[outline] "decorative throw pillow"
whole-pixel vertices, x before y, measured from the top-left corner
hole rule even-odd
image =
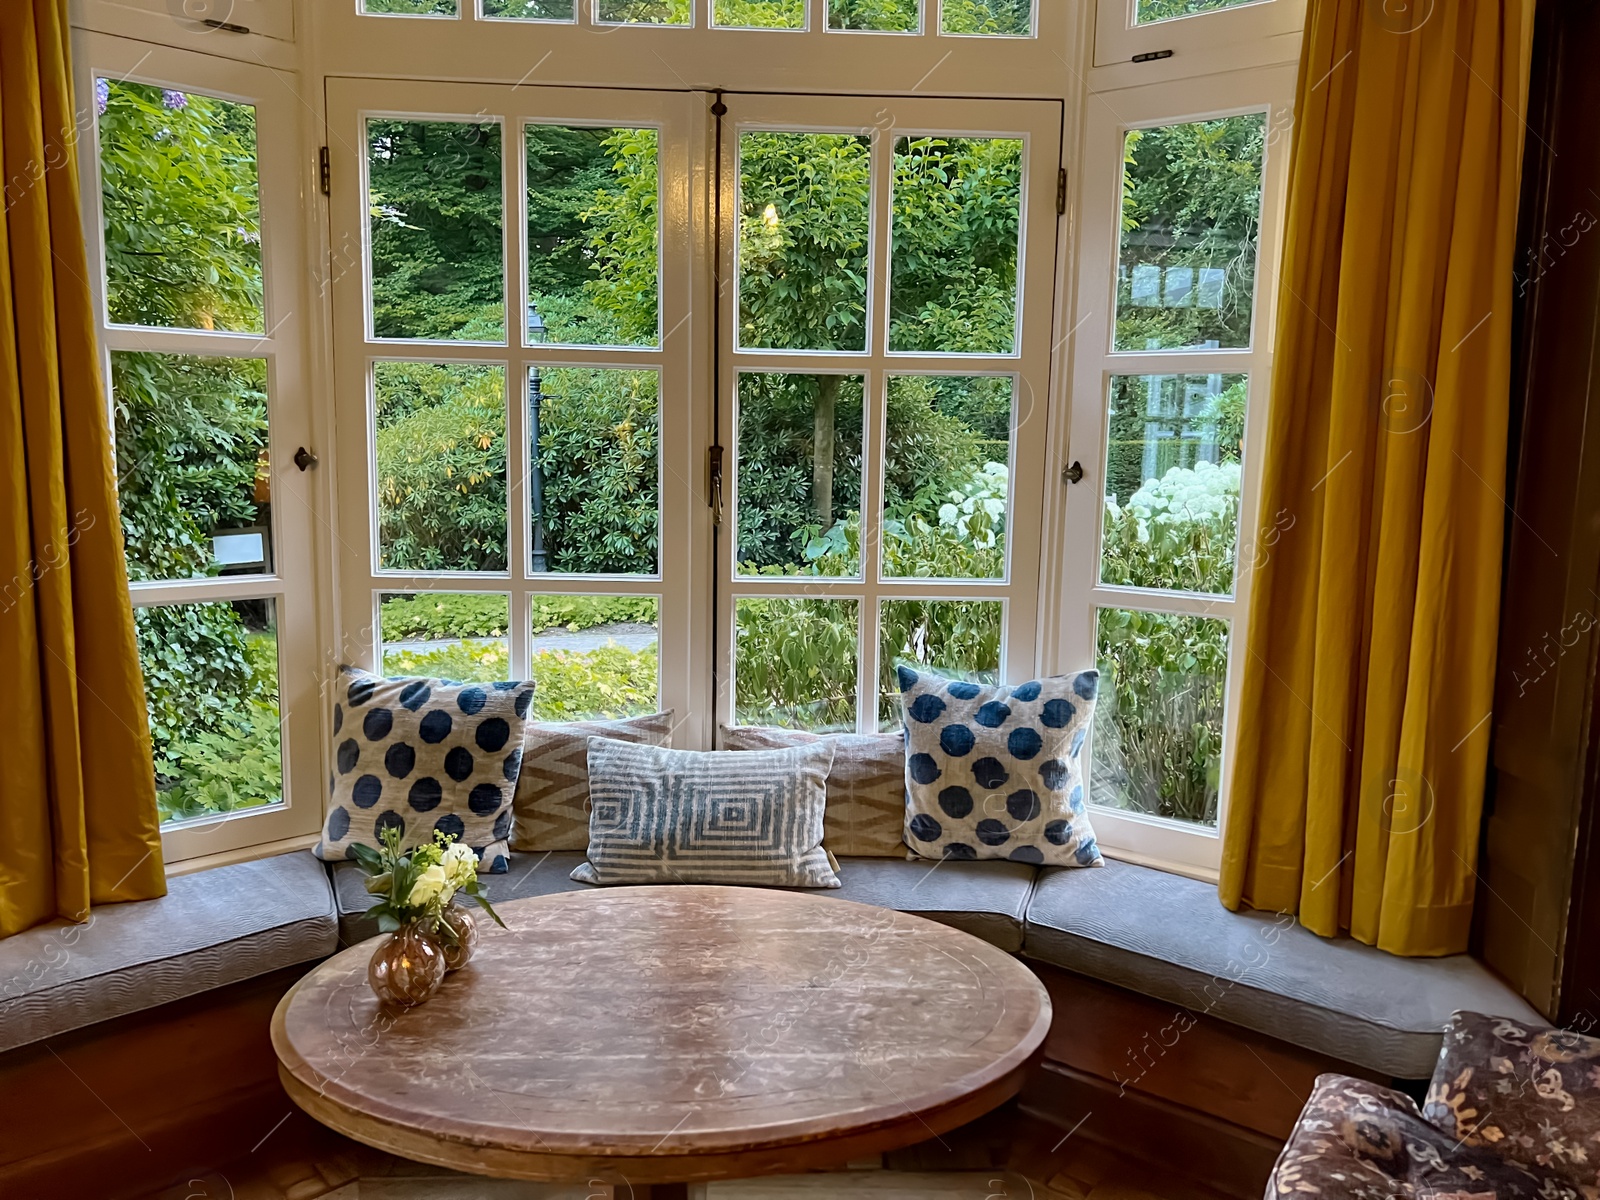
[[[533,682],[463,683],[425,678],[384,678],[345,666],[335,693],[332,720],[335,754],[329,809],[316,855],[327,862],[346,859],[355,842],[376,847],[381,828],[399,828],[404,848],[429,842],[437,831],[445,831],[477,852],[479,871],[499,873],[506,871],[513,795],[523,756],[524,731],[534,689]]]
[[[908,849],[902,839],[906,805],[905,770],[905,741],[902,734],[851,734],[829,735],[766,727],[722,726],[721,744],[727,750],[745,752],[779,749],[828,742],[834,747],[833,763],[826,782],[825,848],[839,856],[904,858]]]
[[[1600,1038],[1538,1024],[1462,1011],[1454,1014],[1444,1034],[1442,1050],[1422,1112],[1427,1120],[1466,1147],[1489,1147],[1513,1163],[1547,1172],[1592,1196],[1600,1184],[1600,1168],[1595,1164],[1596,1132],[1600,1127]]]
[[[655,883],[712,883],[836,889],[841,884],[822,846],[826,780],[834,749],[826,743],[775,751],[738,754],[668,750],[593,737],[588,760],[592,806],[587,860],[570,874],[575,881],[602,884]]]
[[[908,794],[905,842],[921,857],[972,859],[985,858],[1063,866],[1101,866],[1103,861],[1084,806],[1081,751],[1090,726],[1098,687],[1097,670],[1009,686],[986,686],[929,674],[903,665],[898,668],[907,737],[906,777]]]
[[[515,820],[510,845],[516,851],[582,851],[588,846],[589,818],[588,742],[594,736],[654,746],[670,746],[674,713],[670,711],[632,718],[561,723],[529,723],[525,736],[523,759],[514,802]]]

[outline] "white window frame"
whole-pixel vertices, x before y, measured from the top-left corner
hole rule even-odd
[[[360,14],[355,0],[310,0],[307,16],[312,40],[329,73],[387,78],[454,79],[526,85],[606,86],[677,91],[722,88],[729,92],[858,93],[867,85],[873,93],[993,96],[1000,80],[1007,95],[1061,99],[1068,76],[1062,54],[1078,21],[1075,5],[1064,0],[1034,0],[1036,37],[950,35],[939,33],[938,0],[925,0],[921,34],[828,30],[825,0],[809,0],[806,30],[732,28],[711,25],[711,0],[694,0],[691,26],[598,24],[591,0],[581,0],[574,23],[479,17],[477,0],[462,0],[458,18],[422,18]]]
[[[1092,805],[1092,818],[1103,845],[1118,856],[1212,878],[1220,867],[1220,843],[1237,740],[1236,716],[1245,650],[1244,630],[1249,608],[1251,551],[1270,393],[1278,263],[1289,154],[1288,115],[1292,110],[1297,70],[1285,65],[1118,91],[1086,111],[1071,401],[1069,459],[1081,463],[1085,478],[1068,492],[1064,541],[1061,646],[1068,662],[1095,662],[1097,612],[1108,607],[1211,617],[1230,622],[1219,819],[1214,829]],[[1121,213],[1124,139],[1128,130],[1210,119],[1247,112],[1264,112],[1268,120],[1251,348],[1240,350],[1120,351],[1113,349]],[[1208,374],[1221,372],[1249,375],[1235,594],[1228,597],[1106,585],[1099,582],[1110,377],[1131,374]],[[1092,789],[1092,741],[1088,767]]]
[[[710,571],[703,460],[708,423],[698,410],[696,339],[704,322],[689,250],[702,217],[690,207],[690,181],[705,170],[694,151],[705,143],[695,124],[702,108],[689,94],[334,79],[327,86],[331,174],[330,229],[336,267],[332,286],[341,533],[338,554],[343,661],[379,668],[378,594],[400,592],[482,593],[511,596],[508,635],[512,677],[528,677],[531,649],[530,601],[537,595],[636,596],[659,598],[660,707],[677,712],[676,746],[710,745],[709,614],[695,610],[695,595]],[[370,227],[366,204],[366,122],[370,119],[500,122],[502,129],[502,179],[507,342],[375,339],[370,331]],[[660,129],[661,345],[653,348],[528,345],[526,334],[526,146],[523,130],[528,123]],[[504,365],[508,397],[508,569],[506,573],[400,572],[378,569],[373,362],[394,360]],[[530,571],[529,448],[525,397],[528,370],[535,365],[658,370],[660,534],[657,572],[639,577]]]
[[[1149,23],[1136,23],[1138,0],[1096,0],[1093,64],[1098,68],[1131,63],[1139,56],[1171,54],[1169,58],[1155,59],[1135,66],[1156,68],[1161,74],[1186,74],[1294,57],[1304,19],[1306,0],[1253,0],[1230,7]]]
[[[297,470],[293,461],[297,448],[317,446],[305,343],[308,285],[297,84],[293,75],[193,52],[80,30],[74,35],[74,69],[79,108],[80,179],[96,326],[109,407],[111,400],[110,355],[119,350],[266,359],[268,366],[269,437],[273,503],[273,574],[130,584],[135,607],[252,599],[273,600],[279,648],[279,707],[282,718],[283,794],[281,805],[164,825],[163,854],[169,865],[268,844],[303,844],[321,828],[324,804],[321,680],[324,618],[317,581],[318,532],[324,509],[317,472]],[[115,325],[108,320],[94,80],[99,75],[204,94],[253,106],[256,114],[257,162],[262,224],[263,333],[226,333]]]
[[[739,598],[773,596],[859,601],[857,731],[878,731],[879,605],[893,599],[989,601],[1005,605],[1000,672],[1006,682],[1022,682],[1039,673],[1039,604],[1044,480],[1047,473],[1048,407],[1033,400],[1049,396],[1058,222],[1056,208],[1062,109],[1058,102],[869,97],[725,96],[722,193],[724,298],[718,351],[722,360],[721,443],[727,450],[726,491],[730,501],[723,524],[718,571],[718,719],[733,725],[737,664],[735,606]],[[783,130],[870,135],[873,168],[865,351],[751,350],[736,346],[739,134],[745,130]],[[893,149],[898,137],[928,135],[1020,138],[1024,144],[1016,350],[1009,354],[906,353],[888,350]],[[1015,379],[1005,577],[999,580],[927,580],[884,575],[876,531],[884,508],[887,378],[905,375],[1007,375]],[[737,576],[737,383],[740,373],[825,373],[864,377],[861,573],[853,578]]]
[[[1253,350],[1241,543],[1248,548],[1267,406],[1276,257],[1303,0],[1271,0],[1135,28],[1129,0],[1036,1],[1036,38],[943,35],[936,0],[925,0],[921,33],[827,30],[826,0],[810,0],[806,31],[712,27],[710,0],[695,0],[693,27],[596,25],[587,0],[572,23],[481,18],[474,0],[453,20],[360,16],[355,0],[234,0],[228,13],[251,34],[215,29],[173,13],[169,0],[74,0],[75,62],[81,96],[95,71],[141,67],[155,81],[255,103],[263,121],[261,164],[263,221],[276,227],[270,266],[299,305],[272,329],[274,462],[283,469],[297,444],[321,451],[320,468],[274,479],[281,587],[299,600],[279,605],[280,654],[288,655],[287,613],[305,608],[306,678],[285,659],[280,674],[292,808],[228,818],[205,830],[167,830],[168,859],[184,868],[309,842],[322,818],[327,750],[319,690],[338,661],[374,664],[375,589],[661,595],[662,703],[695,717],[675,735],[678,746],[712,746],[716,719],[731,717],[731,609],[721,632],[712,627],[712,588],[728,599],[731,572],[715,569],[706,448],[718,440],[728,448],[727,483],[736,487],[730,430],[712,428],[712,365],[722,353],[724,422],[731,420],[737,369],[710,317],[719,265],[711,261],[712,87],[739,93],[839,95],[855,113],[866,80],[875,94],[937,98],[969,126],[976,101],[1064,100],[1066,119],[1060,143],[1072,182],[1056,251],[1051,363],[1024,383],[1050,418],[1013,448],[1014,480],[1027,453],[1046,459],[1033,501],[1018,491],[1012,535],[1005,678],[1077,670],[1094,661],[1099,487],[1059,488],[1055,472],[1077,458],[1096,481],[1104,461],[1105,377],[1112,367],[1107,296],[1114,282],[1121,128],[1271,106]],[[603,124],[661,124],[663,112],[691,127],[687,153],[671,169],[680,218],[662,217],[665,239],[684,231],[690,247],[675,299],[683,318],[654,360],[662,365],[663,576],[651,580],[549,575],[523,581],[528,532],[522,496],[511,510],[508,578],[398,577],[371,569],[366,366],[351,373],[345,289],[317,290],[355,264],[347,240],[356,225],[338,197],[362,169],[349,113],[381,92],[384,112],[427,115],[429,89],[497,90],[531,102],[569,84],[584,101],[634,88],[631,119],[562,109]],[[1096,809],[1102,845],[1115,855],[1201,876],[1215,876],[1216,834]],[[525,365],[646,365],[629,350],[507,347],[366,341],[360,357],[505,361],[509,401],[519,398]],[[876,593],[910,581],[878,580],[874,563],[860,580],[824,584],[862,599],[861,723],[875,725]],[[521,142],[507,138],[508,317],[521,315]],[[317,528],[291,581],[281,497],[303,493]],[[1235,709],[1249,579],[1242,566],[1232,613],[1229,713]],[[100,243],[93,128],[82,146],[86,224],[93,256]],[[927,598],[995,598],[993,584],[909,584]],[[256,580],[155,585],[182,591],[210,583],[218,597],[277,595]],[[916,361],[833,356],[847,373],[917,371]],[[319,206],[316,142],[329,142],[334,199]],[[862,496],[881,508],[882,467],[867,456]],[[526,459],[522,403],[509,404],[511,452]],[[526,606],[514,601],[510,637],[526,663]],[[882,445],[881,410],[869,394],[866,445]],[[993,361],[938,362],[946,373],[991,373]],[[1230,719],[1225,737],[1223,811],[1236,738]],[[128,334],[105,327],[99,326],[107,352]],[[858,128],[875,126],[892,106],[880,104]],[[1134,64],[1133,55],[1166,50],[1173,56]],[[1023,588],[1018,568],[1036,572],[1037,588]],[[458,117],[486,108],[448,104]],[[876,237],[887,237],[885,198]],[[473,79],[457,85],[402,81]]]

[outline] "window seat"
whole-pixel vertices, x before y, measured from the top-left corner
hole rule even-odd
[[[1191,1010],[1398,1079],[1421,1079],[1430,1075],[1450,1013],[1465,1008],[1532,1022],[1542,1019],[1526,1002],[1473,958],[1399,959],[1346,938],[1323,940],[1284,917],[1224,911],[1209,884],[1113,860],[1100,870],[1043,869],[1007,862],[915,862],[885,858],[842,859],[842,888],[817,894],[926,916],[1033,960]],[[87,926],[55,922],[0,941],[0,1051],[321,957],[376,934],[362,873],[354,863],[323,864],[304,851],[173,878],[165,899],[100,908]],[[568,877],[582,853],[513,854],[507,874],[484,877],[492,902],[584,889]]]
[[[967,932],[1013,954],[1022,948],[1025,911],[1034,884],[1035,869],[1024,864],[1001,862],[945,862],[930,870],[933,864],[888,858],[841,858],[840,863],[841,888],[809,894],[854,901],[924,916]],[[591,888],[568,878],[573,868],[586,859],[582,852],[512,853],[506,874],[482,876],[490,903]],[[338,902],[341,944],[349,945],[376,934],[376,923],[365,916],[374,899],[365,891],[363,872],[351,861],[330,865]]]
[[[57,920],[0,941],[0,1052],[325,956],[337,949],[337,916],[325,868],[307,852],[297,852],[170,878],[168,895],[160,899],[99,907],[83,926]]]
[[[1214,885],[1110,859],[1102,870],[1043,869],[1028,908],[1023,955],[1181,1006],[1399,1079],[1420,1080],[1431,1076],[1451,1013],[1464,1009],[1539,1023],[1544,1019],[1484,965],[1468,955],[1426,959],[1396,957],[1346,937],[1324,940],[1285,916],[1254,912],[1230,913],[1218,903]]]

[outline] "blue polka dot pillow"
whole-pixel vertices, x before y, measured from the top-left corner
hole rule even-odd
[[[401,830],[403,847],[414,847],[432,840],[436,831],[445,831],[477,852],[480,872],[504,873],[513,818],[512,802],[521,765],[525,729],[534,691],[533,682],[465,683],[423,678],[383,678],[345,666],[334,689],[332,717],[334,755],[328,814],[315,854],[328,862],[346,859],[353,844],[379,845],[378,831],[391,826]]]
[[[918,856],[933,858],[998,859],[1057,866],[1100,866],[1103,862],[1084,804],[1082,752],[1092,718],[1098,685],[1097,670],[1013,686],[986,686],[922,672],[904,665],[898,667],[907,743],[906,773],[908,796],[904,841]]]

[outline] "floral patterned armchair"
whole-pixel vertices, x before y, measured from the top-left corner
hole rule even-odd
[[[1453,1016],[1423,1109],[1407,1096],[1385,1087],[1338,1075],[1321,1076],[1268,1182],[1267,1200],[1314,1196],[1327,1200],[1600,1200],[1600,1038],[1463,1011]]]

